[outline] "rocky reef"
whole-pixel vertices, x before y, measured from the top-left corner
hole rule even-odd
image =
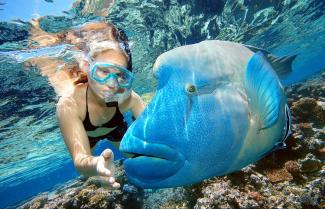
[[[18,21],[16,22],[0,22],[0,50],[8,50],[27,47],[27,41],[29,33],[30,27],[31,26],[27,23]]]
[[[287,88],[288,102],[292,110],[293,133],[287,142],[287,148],[274,152],[257,162],[235,173],[225,176],[212,178],[195,185],[184,187],[150,190],[144,190],[131,185],[124,174],[121,162],[117,162],[117,180],[123,184],[120,190],[110,190],[101,186],[100,182],[93,178],[86,179],[81,177],[53,191],[41,194],[21,206],[21,208],[105,208],[182,208],[290,208],[324,208],[325,204],[325,128],[324,124],[325,112],[325,71],[308,80],[294,85]]]
[[[107,16],[107,15],[109,12],[110,7],[113,5],[114,1],[115,0],[77,0],[76,2],[75,0],[74,6],[75,8],[79,8],[78,11],[79,11],[81,15],[92,14],[96,15],[97,16]]]

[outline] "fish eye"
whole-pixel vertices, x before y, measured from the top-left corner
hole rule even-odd
[[[192,84],[186,84],[186,89],[187,93],[192,94],[196,92],[196,86]]]

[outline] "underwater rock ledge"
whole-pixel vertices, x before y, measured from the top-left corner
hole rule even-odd
[[[315,77],[287,88],[288,102],[292,110],[293,134],[287,141],[287,148],[270,154],[258,162],[247,167],[238,172],[225,176],[212,178],[191,186],[165,189],[145,190],[135,187],[128,182],[123,170],[121,161],[116,162],[117,171],[116,176],[122,187],[118,190],[110,190],[102,187],[96,178],[86,178],[80,177],[53,191],[40,194],[19,207],[24,209],[31,208],[35,209],[40,208],[126,208],[130,209],[135,208],[212,208],[317,208],[325,208],[325,168],[324,164],[325,156],[325,129],[323,121],[325,114],[325,70]]]

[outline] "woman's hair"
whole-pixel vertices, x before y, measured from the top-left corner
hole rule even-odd
[[[132,58],[128,39],[124,31],[118,28],[111,23],[107,22],[91,22],[58,34],[48,33],[41,29],[38,20],[36,20],[31,23],[33,23],[32,30],[30,34],[30,47],[33,48],[56,45],[59,44],[73,46],[67,50],[73,55],[66,60],[66,58],[49,56],[37,57],[27,60],[25,64],[26,68],[36,67],[40,70],[41,74],[48,77],[51,84],[57,92],[64,92],[64,86],[69,86],[69,88],[74,85],[88,82],[87,73],[81,69],[81,62],[87,58],[93,58],[97,54],[109,49],[119,50],[124,54],[127,59],[127,69],[132,72]]]
[[[129,41],[128,38],[123,30],[119,28],[117,28],[117,34],[116,36],[119,43],[121,43],[122,50],[125,52],[128,58],[127,68],[131,73],[132,71],[132,57],[129,45]]]
[[[76,71],[77,69],[77,78],[78,79],[74,80],[73,84],[75,85],[83,83],[88,83],[88,79],[87,74],[86,72],[82,71],[78,68],[75,68]],[[70,73],[70,75],[71,77],[73,73]]]
[[[93,22],[85,25],[77,29],[73,30],[73,34],[77,40],[70,40],[71,43],[77,46],[81,50],[82,50],[87,54],[91,53],[91,56],[95,56],[93,51],[100,52],[105,51],[105,42],[114,42],[123,53],[127,59],[127,64],[126,68],[132,73],[132,58],[128,38],[123,30],[118,28],[111,23],[107,22],[106,23],[100,22]],[[81,83],[87,83],[88,81],[86,72],[81,71],[77,73],[78,77],[74,82],[75,85]]]

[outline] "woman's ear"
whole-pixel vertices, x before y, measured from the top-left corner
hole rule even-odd
[[[82,71],[87,72],[89,68],[90,65],[88,61],[84,60],[83,60],[79,63],[79,67]]]

